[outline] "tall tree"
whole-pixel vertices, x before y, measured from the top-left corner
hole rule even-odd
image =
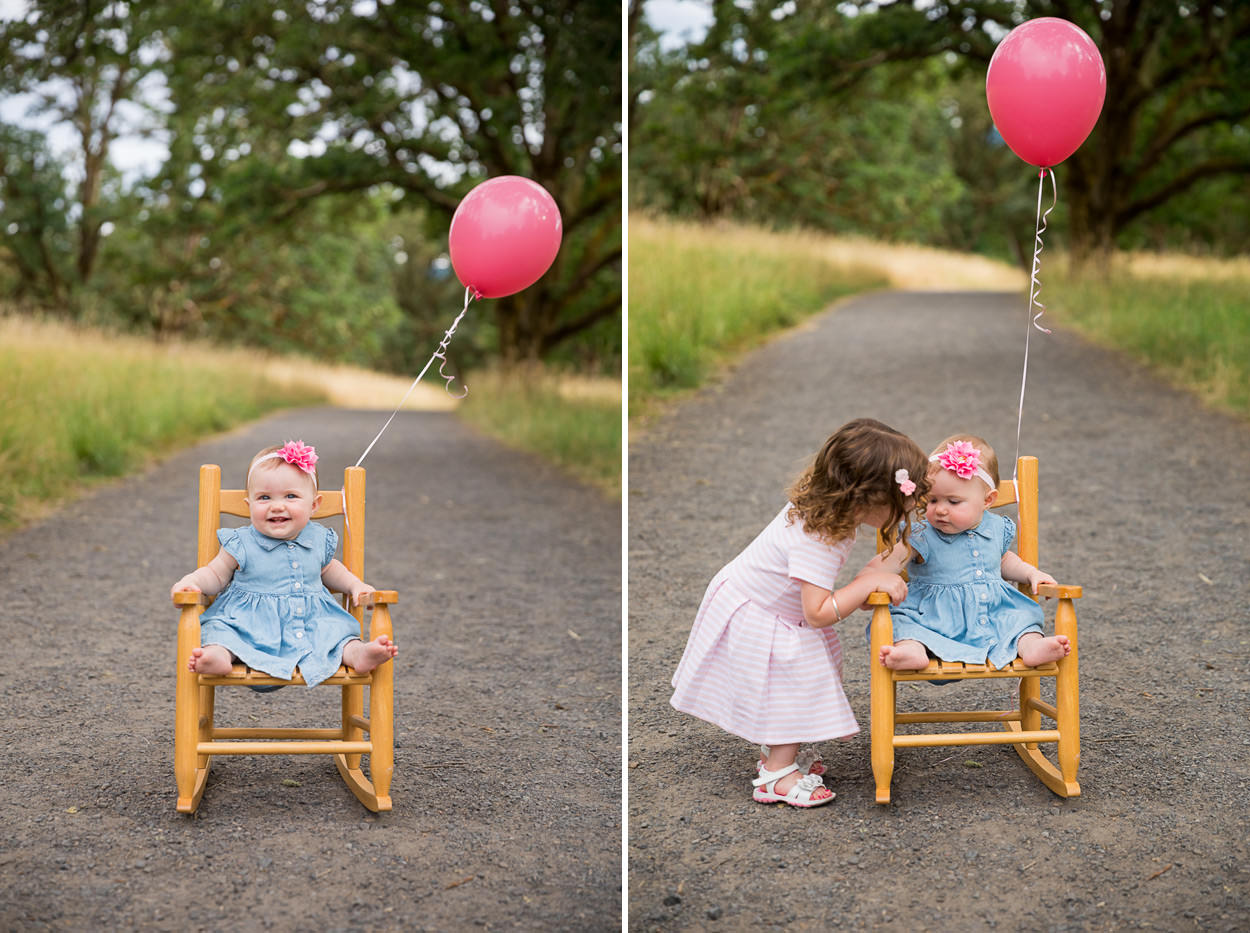
[[[281,0],[263,3],[166,5],[174,136],[163,194],[175,202],[188,196],[216,220],[206,234],[218,240],[245,233],[249,225],[295,222],[312,201],[334,196],[356,196],[382,185],[396,192],[396,210],[413,200],[430,220],[429,234],[442,237],[461,197],[483,178],[507,173],[530,177],[550,191],[561,209],[565,239],[554,268],[535,285],[517,296],[493,302],[502,354],[511,359],[538,358],[577,333],[620,314],[620,7],[611,2],[360,2],[353,0]]]
[[[1109,250],[1130,225],[1209,179],[1250,173],[1250,134],[1245,131],[1250,112],[1250,4],[1165,0],[1026,0],[1020,3],[972,2],[931,6],[928,16],[946,32],[948,47],[988,65],[996,36],[1026,20],[1051,15],[1072,21],[1085,30],[1099,47],[1107,73],[1107,95],[1099,122],[1090,138],[1064,165],[1073,254],[1079,256]]]
[[[0,23],[0,93],[33,95],[32,117],[43,116],[72,127],[78,141],[76,211],[75,281],[85,285],[95,269],[107,216],[103,188],[110,175],[109,151],[119,133],[149,130],[141,115],[149,109],[148,86],[158,69],[159,47],[153,40],[149,2],[117,0],[97,6],[81,0],[31,0],[22,19]],[[121,113],[128,105],[132,110],[128,116]]]
[[[63,176],[64,166],[49,152],[43,134],[24,128],[0,124],[0,243],[7,252],[8,264],[17,277],[11,289],[13,297],[58,306],[65,295],[70,272],[65,263],[72,252],[69,242],[68,200]]]
[[[1107,71],[1107,95],[1100,121],[1088,141],[1059,170],[1074,255],[1092,255],[1113,247],[1130,227],[1212,179],[1233,178],[1250,171],[1250,4],[1167,0],[963,0],[957,3],[914,0],[853,0],[835,5],[762,2],[741,5],[713,0],[714,23],[705,39],[684,51],[681,73],[672,86],[654,92],[661,111],[722,96],[719,113],[739,118],[772,105],[768,94],[791,92],[783,101],[820,97],[843,104],[851,100],[839,91],[861,84],[866,72],[879,66],[937,56],[957,57],[983,73],[998,41],[1016,24],[1041,16],[1057,16],[1079,24],[1100,48]],[[751,137],[721,138],[715,155],[732,184],[741,184],[757,172],[759,142],[771,135],[768,126]],[[788,104],[771,108],[779,126],[796,110]],[[791,173],[803,164],[793,158],[774,172]],[[734,88],[752,74],[748,99]],[[743,98],[736,112],[725,99]],[[722,116],[721,126],[736,125]]]
[[[888,17],[848,18],[831,5],[811,4],[792,11],[786,5],[716,3],[715,20],[705,37],[685,49],[665,50],[662,40],[644,23],[635,23],[631,102],[631,196],[637,204],[707,217],[731,215],[765,223],[795,224],[836,231],[931,239],[940,237],[944,207],[960,196],[959,186],[942,151],[949,123],[936,104],[935,86],[943,84],[944,74],[936,64],[902,69],[893,64],[894,57],[915,55],[896,38],[913,32],[902,10]]]

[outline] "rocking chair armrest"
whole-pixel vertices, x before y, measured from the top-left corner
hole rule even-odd
[[[883,591],[877,590],[868,595],[867,603],[872,606],[886,606],[890,605],[891,601],[889,594]]]
[[[202,592],[194,591],[180,591],[173,594],[173,605],[179,608],[183,608],[197,606],[207,606],[211,598]]]
[[[389,590],[376,590],[372,595],[373,605],[392,605],[398,603],[398,596],[397,591]]]
[[[1082,597],[1082,587],[1075,585],[1051,584],[1039,584],[1038,589],[1038,595],[1043,597],[1067,599],[1078,599]]]

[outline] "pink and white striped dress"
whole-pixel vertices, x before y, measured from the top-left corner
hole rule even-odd
[[[854,735],[859,729],[842,687],[842,651],[835,627],[813,628],[804,619],[801,601],[801,580],[833,590],[835,578],[854,542],[854,535],[832,546],[805,532],[801,519],[787,523],[788,503],[755,540],[713,578],[707,589],[673,680],[672,706],[758,744],[807,743]]]

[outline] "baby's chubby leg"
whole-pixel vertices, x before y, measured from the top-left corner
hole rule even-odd
[[[188,662],[188,668],[193,672],[204,675],[223,675],[230,672],[234,659],[233,654],[222,645],[211,644],[206,646],[194,648]]]
[[[886,645],[881,648],[880,661],[886,668],[894,670],[921,670],[928,666],[929,660],[925,646],[918,641],[910,639],[903,639],[892,645]]]
[[[1045,637],[1039,632],[1027,632],[1018,639],[1017,648],[1020,659],[1025,665],[1032,667],[1058,660],[1069,654],[1071,649],[1068,637],[1063,635]]]
[[[373,641],[366,643],[357,638],[350,641],[344,646],[342,658],[344,664],[359,673],[367,673],[397,656],[398,648],[387,635],[381,635]]]

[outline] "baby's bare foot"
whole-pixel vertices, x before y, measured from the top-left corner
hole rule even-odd
[[[1018,650],[1021,661],[1026,665],[1032,667],[1058,660],[1071,653],[1070,642],[1067,636],[1060,635],[1049,637],[1043,637],[1034,633],[1029,635],[1022,636],[1018,643]]]
[[[358,673],[367,673],[397,656],[398,649],[385,634],[368,643],[357,640],[351,642],[343,648],[343,662]]]
[[[929,660],[927,652],[923,644],[909,640],[905,640],[894,645],[887,645],[882,647],[880,655],[881,662],[886,668],[894,670],[921,670],[928,666]]]
[[[192,650],[188,663],[189,670],[198,674],[215,676],[229,673],[232,668],[233,655],[221,645],[210,645],[205,647],[197,647]]]

